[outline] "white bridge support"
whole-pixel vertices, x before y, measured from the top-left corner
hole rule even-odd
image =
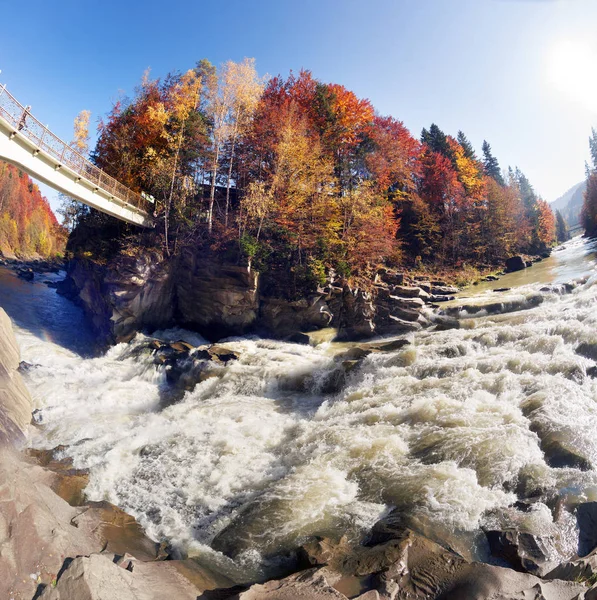
[[[152,227],[152,220],[147,209],[154,208],[140,195],[127,188],[98,168],[55,135],[30,114],[27,109],[14,99],[5,88],[0,88],[0,158],[16,166],[42,182],[74,199],[123,221],[145,227]]]

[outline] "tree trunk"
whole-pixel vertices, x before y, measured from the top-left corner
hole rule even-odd
[[[226,193],[225,216],[225,223],[226,229],[228,226],[228,221],[229,203],[231,183],[231,179],[232,173],[234,156],[235,148],[236,134],[232,141],[230,157],[230,162],[228,170],[227,183]]]
[[[216,146],[213,164],[212,165],[211,179],[210,198],[208,216],[208,230],[211,235],[213,224],[213,208],[215,200],[215,195],[216,179],[219,160],[219,141]]]

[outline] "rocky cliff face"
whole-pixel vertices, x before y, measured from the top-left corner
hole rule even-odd
[[[24,385],[18,370],[20,359],[19,349],[13,334],[11,321],[5,312],[0,307],[0,446],[22,445],[25,440],[25,432],[31,419],[32,406],[30,397]]]
[[[309,332],[331,326],[339,329],[339,338],[347,340],[363,339],[379,335],[395,335],[418,330],[430,324],[429,306],[448,298],[458,290],[435,283],[408,281],[400,274],[384,270],[378,274],[376,282],[367,290],[354,288],[343,281],[338,281],[296,300],[288,300],[283,293],[266,295],[260,293],[260,275],[248,266],[229,264],[216,258],[187,251],[175,259],[167,260],[155,250],[135,257],[118,256],[106,265],[78,259],[70,262],[67,279],[58,291],[78,300],[87,311],[100,337],[107,342],[128,340],[136,331],[164,328],[178,325],[195,330],[211,340],[254,332],[277,338],[289,338],[300,332]]]

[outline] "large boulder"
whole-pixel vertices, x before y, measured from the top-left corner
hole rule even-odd
[[[534,535],[530,533],[510,529],[505,531],[495,530],[486,530],[486,535],[492,555],[503,559],[516,570],[530,573],[541,577],[553,570],[557,563],[550,558],[553,552],[553,540]]]
[[[576,515],[579,532],[578,554],[582,557],[591,553],[597,546],[597,502],[587,502],[579,505],[576,510]]]
[[[291,336],[300,332],[311,331],[328,327],[333,319],[333,315],[324,297],[316,294],[299,300],[293,301],[277,298],[262,298],[260,308],[259,327],[269,334],[278,337]]]
[[[341,302],[339,314],[337,318],[338,330],[337,340],[358,340],[373,337],[376,333],[376,326],[374,322],[376,311],[371,294],[361,289],[344,286],[341,298]]]
[[[223,577],[215,576],[209,571],[195,569],[195,580],[199,585],[193,583],[180,573],[180,565],[179,561],[159,562],[142,562],[129,555],[93,554],[89,556],[81,556],[66,560],[58,577],[43,589],[41,595],[37,596],[40,600],[161,600],[168,598],[179,600],[196,600],[202,591],[231,583]]]
[[[519,255],[508,258],[505,262],[505,267],[507,272],[513,272],[525,269],[527,265],[523,257]]]
[[[230,335],[240,335],[252,329],[258,319],[260,302],[259,293],[259,274],[248,266],[242,266],[220,263],[212,257],[203,257],[190,250],[184,252],[174,268],[176,274],[175,285],[178,320],[182,325],[199,331],[208,338],[217,339]]]
[[[379,546],[369,547],[356,547],[345,539],[334,541],[320,538],[305,545],[303,551],[308,562],[313,568],[280,580],[254,585],[244,592],[227,594],[225,590],[218,596],[204,596],[239,600],[344,599],[348,597],[374,600],[579,600],[586,589],[584,585],[574,582],[556,580],[544,581],[535,576],[505,568],[467,561],[453,552],[409,530],[404,530],[398,537]]]
[[[21,444],[25,441],[25,432],[31,420],[32,401],[18,371],[20,362],[20,352],[12,328],[12,323],[4,310],[0,308],[0,446],[8,445]]]

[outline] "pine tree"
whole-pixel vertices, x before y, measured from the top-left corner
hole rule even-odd
[[[484,158],[483,162],[486,175],[492,178],[501,185],[506,185],[502,175],[498,160],[492,154],[490,144],[484,140],[482,147]]]
[[[591,157],[593,165],[591,170],[596,171],[597,169],[597,132],[595,128],[591,128],[591,135],[589,139],[589,144]]]
[[[564,242],[569,240],[570,236],[567,224],[564,218],[559,210],[556,210],[555,217],[556,215],[556,236],[558,242]]]
[[[447,137],[443,131],[433,122],[429,130],[423,128],[421,136],[421,142],[425,143],[431,150],[443,155],[452,160],[452,154]]]
[[[457,141],[463,147],[465,157],[472,160],[477,160],[476,154],[473,147],[471,143],[463,132],[459,129],[457,136]]]

